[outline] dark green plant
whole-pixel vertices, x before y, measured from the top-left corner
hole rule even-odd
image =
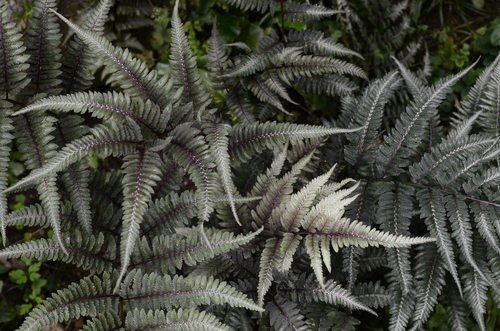
[[[270,328],[280,330],[351,329],[360,324],[356,310],[376,314],[374,309],[390,305],[390,330],[405,330],[410,320],[415,330],[425,323],[438,300],[455,313],[452,324],[459,331],[470,308],[481,328],[487,288],[498,296],[496,285],[499,273],[496,216],[497,145],[499,67],[496,63],[483,73],[457,117],[455,128],[444,141],[435,109],[466,70],[446,78],[429,87],[397,61],[398,69],[370,83],[358,96],[353,93],[357,86],[343,74],[365,75],[361,68],[333,56],[358,54],[314,30],[282,29],[264,37],[256,51],[241,43],[231,45],[249,54],[232,56],[218,35],[215,21],[207,56],[212,90],[227,92],[223,107],[213,108],[212,96],[202,81],[175,4],[171,22],[172,39],[170,58],[171,75],[158,77],[158,73],[100,35],[111,2],[104,0],[95,7],[82,29],[55,12],[55,1],[36,1],[26,41],[22,40],[3,4],[0,26],[2,38],[0,145],[1,224],[5,243],[5,228],[17,225],[51,226],[55,236],[6,247],[0,257],[60,260],[92,273],[55,294],[31,312],[19,330],[34,330],[78,316],[92,316],[85,326],[87,330],[216,330]],[[284,113],[297,102],[290,95],[296,87],[317,94],[343,95],[341,117],[317,126],[266,121],[274,107]],[[316,4],[249,0],[229,0],[239,8],[275,13],[279,4],[282,20],[301,21],[331,16],[338,12]],[[388,133],[381,130],[384,109],[402,83],[401,75],[414,98]],[[29,175],[7,188],[9,144],[15,138]],[[97,57],[103,61],[119,90],[104,92],[88,91]],[[6,194],[35,187],[41,202],[8,214]],[[61,62],[56,15],[77,33]],[[88,156],[114,161],[121,169],[89,170]],[[91,129],[79,114],[95,118]],[[447,280],[447,299],[438,297]],[[181,184],[186,175],[194,185]],[[409,246],[424,243],[415,251]],[[478,224],[473,230],[470,217]]]

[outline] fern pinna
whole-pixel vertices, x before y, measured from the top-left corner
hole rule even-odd
[[[458,310],[451,323],[461,329],[470,310],[481,327],[487,288],[497,296],[499,246],[496,219],[497,148],[496,93],[499,72],[496,62],[483,73],[447,139],[441,138],[435,109],[464,72],[428,86],[404,66],[371,83],[357,96],[357,84],[344,75],[366,77],[363,70],[337,56],[361,56],[315,30],[271,31],[254,50],[237,44],[249,54],[230,56],[214,25],[208,51],[208,66],[212,87],[225,95],[224,105],[216,105],[202,80],[175,4],[172,17],[171,74],[161,77],[126,50],[114,46],[100,34],[112,1],[101,0],[88,16],[82,29],[56,12],[55,1],[36,1],[32,23],[24,45],[3,2],[0,26],[2,45],[0,73],[1,187],[0,218],[4,241],[6,227],[18,225],[51,226],[55,237],[8,246],[0,252],[0,258],[28,258],[65,261],[93,274],[52,295],[30,313],[19,330],[36,330],[74,317],[87,316],[86,330],[144,330],[148,329],[221,330],[267,328],[289,330],[353,328],[362,314],[376,314],[378,308],[390,305],[390,330],[419,329],[439,300]],[[342,116],[321,126],[265,121],[276,111],[286,112],[298,102],[289,95],[292,88],[314,93],[342,96]],[[279,3],[284,19],[294,21],[318,19],[339,13],[335,10],[309,3],[242,0],[227,0],[233,6],[274,14]],[[384,108],[403,83],[415,98],[379,145]],[[9,147],[14,139],[30,174],[8,188],[6,183]],[[89,91],[96,57],[103,61],[119,89],[108,93]],[[5,195],[30,188],[38,190],[40,203],[8,214]],[[89,156],[112,157],[120,163],[120,170],[90,170],[85,159]],[[57,17],[71,27],[76,36],[60,59]],[[367,279],[367,273],[383,266],[391,270],[385,279]],[[98,124],[88,128],[79,114],[95,117]],[[197,188],[190,191],[180,184],[187,175]],[[442,291],[446,279],[451,278],[454,283]],[[58,190],[68,192],[69,199],[59,197]]]

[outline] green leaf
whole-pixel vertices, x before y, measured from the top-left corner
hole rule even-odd
[[[25,284],[26,283],[28,279],[25,272],[23,270],[19,269],[20,270],[14,270],[9,273],[9,277],[11,281],[19,285],[21,284]]]

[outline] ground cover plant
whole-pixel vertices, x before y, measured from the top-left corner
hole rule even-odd
[[[437,305],[454,330],[467,330],[471,314],[480,330],[486,330],[485,317],[488,295],[500,303],[500,253],[498,211],[500,80],[499,56],[481,74],[452,120],[453,125],[444,136],[437,109],[454,85],[471,70],[472,66],[429,85],[424,74],[415,74],[394,57],[389,71],[369,81],[365,71],[352,62],[364,57],[320,31],[290,24],[325,19],[341,13],[337,9],[306,3],[240,0],[227,0],[228,5],[280,17],[279,24],[253,48],[240,42],[227,44],[219,36],[215,19],[207,51],[208,87],[197,70],[197,62],[179,16],[179,2],[175,2],[170,23],[169,73],[163,76],[101,35],[112,2],[102,0],[91,9],[82,28],[58,14],[55,1],[36,1],[25,39],[19,32],[4,1],[0,8],[0,132],[0,219],[3,243],[7,242],[7,229],[20,225],[52,228],[53,236],[7,246],[0,253],[0,258],[23,258],[29,272],[17,271],[12,281],[28,283],[37,294],[39,260],[58,260],[84,270],[80,279],[41,302],[34,296],[31,311],[18,330],[34,330],[83,316],[85,330],[310,330],[368,329],[378,315],[391,315],[378,326],[392,330],[423,329]],[[340,99],[340,117],[322,119],[322,126],[275,121],[301,105],[295,95],[329,95]],[[7,195],[29,189],[37,192],[39,203],[8,212]],[[15,147],[30,174],[8,186],[9,152]],[[98,60],[103,62],[114,87],[107,91],[92,91],[92,74]],[[405,89],[410,98],[393,121],[383,121],[398,90]],[[58,18],[77,35],[61,52]],[[111,161],[117,168],[89,167],[87,156]]]

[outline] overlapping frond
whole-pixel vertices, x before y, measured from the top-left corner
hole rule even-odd
[[[417,198],[419,201],[421,209],[420,208],[421,215],[425,220],[430,235],[436,238],[437,251],[438,251],[447,269],[452,275],[456,285],[462,296],[461,284],[458,276],[456,259],[453,245],[451,239],[451,235],[447,229],[446,214],[442,192],[424,189],[417,193]]]
[[[204,133],[206,134],[206,138],[210,145],[210,152],[216,164],[219,177],[221,179],[224,190],[229,199],[229,203],[237,224],[241,225],[237,215],[235,203],[232,197],[235,195],[233,182],[231,176],[230,159],[228,151],[228,136],[231,130],[231,125],[220,123],[208,123],[204,125]]]
[[[198,129],[191,127],[191,123],[186,123],[176,127],[170,134],[172,137],[172,141],[166,150],[169,156],[179,165],[186,168],[192,180],[197,186],[196,194],[198,203],[198,216],[201,222],[207,221],[214,208],[211,196],[215,192],[216,178],[216,174],[214,171],[215,165],[205,138]]]
[[[392,295],[387,291],[385,287],[380,284],[380,280],[376,282],[362,283],[353,288],[352,293],[359,301],[367,306],[375,309],[386,306],[392,303],[393,299]]]
[[[279,38],[278,34],[273,30],[271,30],[271,35],[263,38],[259,44],[259,50],[254,50],[254,52],[249,55],[244,57],[231,71],[222,77],[243,77],[255,74],[258,71],[264,70],[266,66],[270,64],[273,58],[284,49],[283,42]]]
[[[228,83],[225,78],[221,78],[232,64],[227,54],[222,41],[218,34],[217,27],[217,19],[215,18],[214,20],[212,32],[211,36],[209,40],[209,47],[207,51],[207,67],[209,71],[209,76],[213,84],[212,88],[216,90],[228,89]]]
[[[108,69],[113,75],[114,80],[118,81],[123,90],[131,96],[135,97],[139,97],[145,100],[149,100],[162,108],[168,104],[166,97],[169,93],[168,89],[170,86],[167,82],[169,77],[166,75],[162,78],[158,80],[157,71],[153,70],[150,71],[145,63],[134,57],[128,50],[113,46],[107,39],[94,32],[83,29],[72,23],[58,13],[54,13],[72,29],[93,52],[102,58]]]
[[[306,76],[330,74],[349,74],[363,78],[367,78],[365,72],[360,68],[350,63],[330,57],[326,57],[309,55],[303,55],[299,49],[292,52],[288,51],[282,55],[280,54],[276,55],[277,59],[274,69],[275,69],[281,79],[286,83],[290,85],[295,79]]]
[[[172,38],[170,59],[170,63],[172,70],[172,78],[174,82],[174,88],[183,88],[180,101],[180,106],[192,103],[192,112],[203,113],[205,108],[211,103],[211,96],[201,81],[201,77],[197,70],[197,63],[190,46],[181,21],[178,14],[178,8],[179,2],[176,1],[173,12],[171,21],[172,27]]]
[[[106,120],[112,120],[121,123],[126,123],[127,118],[131,119],[154,133],[158,134],[165,131],[168,120],[168,111],[161,111],[157,105],[148,100],[145,102],[138,98],[133,98],[128,94],[114,92],[102,93],[90,91],[63,96],[54,96],[37,101],[18,111],[13,115],[19,115],[35,111],[46,110],[56,110],[66,112],[85,113],[90,112],[94,117]]]
[[[238,8],[245,11],[249,10],[256,10],[262,13],[269,11],[273,16],[277,5],[276,1],[270,0],[225,0],[225,2]]]
[[[317,55],[332,56],[346,56],[353,55],[362,59],[362,56],[358,53],[349,49],[343,45],[336,42],[334,38],[325,38],[323,32],[314,30],[290,30],[287,36],[287,45],[292,47],[303,46],[303,51],[306,53],[313,53]]]
[[[29,68],[29,64],[25,63],[30,56],[26,54],[22,54],[26,49],[21,40],[22,36],[17,29],[15,22],[11,22],[12,13],[7,7],[7,3],[3,0],[0,4],[0,39],[1,43],[0,48],[0,98],[8,100],[9,97],[16,96],[21,89],[29,83],[29,79],[26,79],[27,74],[26,70]]]
[[[264,123],[255,123],[248,125],[238,124],[234,126],[230,135],[229,146],[229,152],[230,156],[238,161],[243,162],[247,160],[257,153],[261,153],[265,147],[272,148],[277,145],[282,145],[287,139],[292,140],[299,140],[309,138],[316,138],[343,133],[354,132],[362,128],[347,129],[337,128],[330,128],[322,126],[313,126],[288,123],[266,122]]]
[[[74,40],[71,40],[69,44],[65,49],[61,69],[62,73],[60,77],[62,82],[61,86],[64,94],[79,92],[88,90],[92,83],[94,77],[90,72],[96,68],[96,57],[92,51],[87,48],[79,37],[75,36]],[[109,10],[112,4],[111,0],[101,0],[93,10],[88,15],[83,26],[84,29],[94,32],[98,35],[102,35],[104,30],[104,24],[108,15]]]
[[[32,184],[40,182],[44,178],[55,174],[63,169],[89,155],[97,155],[104,157],[111,155],[122,155],[132,153],[137,147],[141,143],[142,137],[138,136],[137,132],[127,126],[112,123],[111,126],[107,127],[103,125],[92,129],[91,134],[83,137],[67,145],[63,149],[44,164],[44,166],[30,173],[29,175],[7,189],[6,192],[13,192]],[[27,167],[34,167],[37,161],[36,157],[35,160],[31,160]]]
[[[133,311],[128,313],[125,322],[125,326],[127,330],[141,330],[154,329],[171,330],[194,331],[229,331],[230,329],[219,321],[215,316],[193,308],[189,309],[181,309],[175,310],[171,310],[166,313],[161,310],[147,312],[143,309],[136,309]]]
[[[228,304],[235,307],[242,307],[248,309],[262,312],[264,310],[248,299],[246,295],[237,291],[232,287],[227,284],[211,277],[188,277],[176,276],[172,277],[168,275],[163,276],[159,276],[154,273],[142,275],[141,271],[130,274],[124,282],[128,285],[121,288],[120,295],[126,298],[126,308],[132,310],[137,308],[158,309],[165,309],[169,310],[174,307],[190,308],[193,305],[206,305],[211,303],[220,304]]]
[[[286,2],[286,11],[284,15],[285,19],[295,22],[299,21],[301,22],[313,20],[317,20],[325,18],[342,12],[342,11],[330,9],[320,5],[307,3],[290,2]]]
[[[445,284],[445,265],[440,253],[437,250],[437,245],[426,245],[420,246],[419,252],[416,257],[416,273],[415,277],[416,281],[415,285],[417,294],[416,297],[416,301],[415,312],[413,316],[413,326],[412,330],[417,330],[421,325],[425,323],[437,303],[438,298]]]
[[[59,33],[59,25],[53,10],[57,8],[57,0],[47,0],[45,1],[35,1],[27,32],[26,45],[25,53],[29,56],[26,61],[29,65],[27,78],[31,81],[22,92],[30,97],[39,93],[46,93],[50,95],[57,94],[60,90],[59,85],[61,81],[58,76],[62,73],[59,69],[62,64],[58,61],[61,57],[60,45],[60,41],[62,34]]]
[[[32,311],[18,330],[21,331],[36,331],[40,330],[44,327],[56,324],[63,321],[81,316],[95,316],[110,310],[118,311],[119,297],[112,294],[112,278],[108,273],[104,273],[102,280],[96,276],[89,278],[84,278],[78,283],[74,283],[52,295],[52,297],[47,299],[37,308]]]
[[[139,236],[140,226],[152,195],[154,192],[153,187],[162,179],[159,177],[160,171],[158,165],[161,159],[157,153],[146,150],[139,150],[134,153],[130,153],[124,157],[124,162],[122,166],[125,174],[122,181],[123,193],[124,199],[122,204],[123,218],[120,247],[120,254],[121,268],[115,290],[116,291],[127,270],[134,247]]]
[[[13,128],[12,124],[12,120],[8,117],[0,115],[0,191],[0,229],[2,237],[2,242],[5,243],[6,241],[6,230],[5,228],[8,224],[7,213],[8,215],[7,197],[5,193],[3,192],[7,187],[8,174],[7,170],[9,165],[9,161],[10,151],[9,145],[12,139],[14,138],[11,132]],[[9,114],[9,110],[4,110],[0,108],[0,112],[5,112],[5,116]]]
[[[22,258],[42,260],[59,260],[64,262],[73,264],[80,268],[94,272],[100,273],[105,272],[112,272],[115,267],[114,259],[116,255],[116,244],[112,237],[107,241],[101,232],[97,237],[92,235],[87,235],[77,230],[65,239],[67,254],[63,251],[56,239],[40,239],[10,246],[0,251],[0,257],[5,258]]]
[[[150,245],[145,237],[139,244],[136,250],[137,252],[132,256],[132,260],[134,268],[139,268],[143,270],[160,271],[164,274],[175,274],[176,270],[182,269],[183,265],[194,266],[205,260],[212,258],[217,255],[229,252],[247,244],[261,233],[262,229],[246,235],[240,235],[236,236],[229,232],[211,231],[207,231],[207,236],[211,244],[212,250],[206,249],[209,247],[197,232],[186,237],[176,234],[169,236],[164,235],[155,237]]]
[[[300,313],[300,309],[297,308],[297,304],[291,301],[283,300],[275,301],[277,300],[272,300],[267,303],[266,308],[266,314],[269,315],[270,325],[276,330],[288,330],[288,329],[300,331],[307,330],[307,326],[304,322],[304,316]]]
[[[293,84],[303,89],[308,93],[325,94],[329,96],[345,96],[350,94],[357,90],[358,88],[354,82],[343,76],[335,74],[329,75],[306,77],[297,78]]]
[[[413,188],[408,186],[401,185],[398,183],[389,183],[386,185],[382,186],[379,192],[379,202],[377,214],[377,221],[381,224],[380,229],[387,231],[396,235],[410,235],[409,228],[411,223],[410,216],[413,211],[413,203],[412,199],[413,193]],[[410,252],[408,248],[387,248],[387,253],[388,265],[392,270],[390,276],[393,279],[399,284],[404,294],[407,294],[412,288],[412,282]]]
[[[357,105],[359,110],[352,122],[352,126],[365,126],[361,131],[345,135],[350,142],[345,148],[345,158],[350,164],[355,165],[356,169],[361,165],[366,165],[372,162],[377,151],[377,145],[376,141],[379,135],[379,131],[382,123],[383,111],[386,104],[394,94],[399,87],[398,81],[400,76],[394,70],[385,75],[382,79],[372,82],[364,92]]]
[[[383,178],[387,175],[397,175],[404,171],[404,167],[410,165],[409,156],[413,154],[412,147],[419,146],[423,134],[425,129],[426,122],[432,115],[434,110],[445,97],[452,86],[464,75],[471,69],[469,68],[455,75],[444,78],[424,91],[421,96],[417,97],[415,101],[411,102],[388,136],[384,139],[384,143],[380,146],[378,155],[377,164],[379,169],[383,174]]]

